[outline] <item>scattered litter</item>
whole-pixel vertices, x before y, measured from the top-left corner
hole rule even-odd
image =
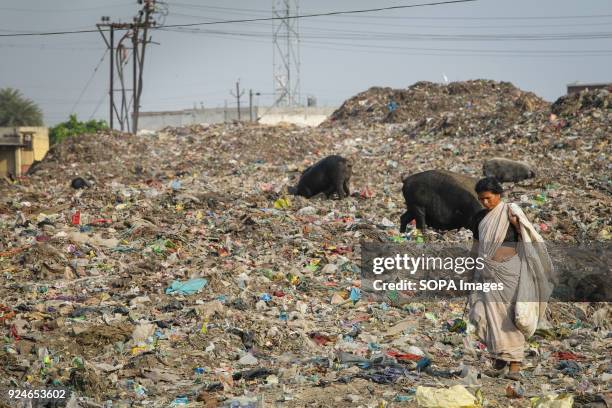
[[[557,394],[550,394],[540,397],[534,397],[530,399],[532,408],[570,408],[573,406],[574,400],[573,396],[569,394],[555,395]]]
[[[520,205],[546,241],[571,244],[595,241],[610,242],[610,170],[612,115],[609,91],[597,90],[566,96],[551,104],[508,83],[478,80],[445,84],[419,82],[406,89],[374,88],[350,98],[321,127],[267,126],[247,123],[187,126],[133,135],[107,132],[70,138],[52,148],[33,174],[9,184],[0,181],[0,325],[0,388],[47,388],[51,385],[71,387],[78,396],[73,405],[123,407],[140,402],[153,406],[255,407],[272,405],[329,406],[393,406],[456,407],[525,405],[530,397],[537,408],[564,408],[593,401],[608,387],[612,370],[607,359],[612,308],[605,303],[548,303],[551,327],[541,328],[528,340],[521,385],[479,374],[488,366],[489,349],[474,337],[463,317],[465,300],[420,303],[402,291],[391,290],[374,297],[361,283],[360,242],[471,244],[471,232],[464,229],[445,232],[417,229],[412,221],[406,233],[398,232],[405,205],[401,192],[401,176],[436,168],[480,177],[484,160],[498,156],[534,164],[536,177],[504,185],[507,199]],[[349,197],[342,199],[287,197],[286,190],[309,165],[330,154],[341,154],[353,163]],[[89,185],[74,190],[68,183],[80,175]],[[551,391],[572,393],[549,397]]]
[[[461,385],[456,385],[447,389],[445,388],[437,388],[418,386],[416,392],[416,399],[418,406],[426,408],[465,408],[476,407],[476,397],[469,392],[466,388]]]
[[[194,278],[184,282],[178,281],[173,281],[171,285],[166,289],[165,294],[172,294],[191,295],[196,293],[206,286],[208,282],[206,279],[200,278]]]

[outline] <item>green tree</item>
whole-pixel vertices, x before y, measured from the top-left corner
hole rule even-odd
[[[96,133],[96,132],[109,129],[109,128],[105,120],[90,120],[86,122],[78,121],[76,114],[71,114],[68,121],[61,123],[50,129],[50,142],[53,144],[60,142],[66,138],[91,133]]]
[[[23,96],[18,90],[10,88],[0,89],[0,126],[41,126],[43,123],[43,116],[41,111],[37,104]]]

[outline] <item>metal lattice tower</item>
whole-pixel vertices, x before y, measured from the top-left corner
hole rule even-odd
[[[300,58],[299,45],[300,41],[299,32],[299,19],[288,17],[298,15],[298,0],[272,0],[273,17],[278,18],[277,20],[273,20],[273,78],[275,99],[274,106],[296,106],[300,105]]]

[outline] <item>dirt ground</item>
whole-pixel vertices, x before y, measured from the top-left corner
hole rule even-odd
[[[576,406],[604,407],[611,402],[612,346],[610,304],[551,302],[548,315],[553,328],[530,337],[521,383],[479,375],[490,365],[485,347],[470,334],[448,329],[464,313],[464,300],[414,303],[408,299],[381,299],[362,292],[358,301],[344,301],[360,283],[360,241],[411,241],[415,230],[399,234],[399,216],[405,211],[401,176],[431,169],[443,169],[480,177],[484,160],[497,155],[527,162],[536,169],[536,178],[505,185],[507,200],[519,203],[544,238],[551,243],[609,242],[612,233],[610,168],[612,108],[608,92],[588,92],[549,104],[508,84],[478,81],[445,86],[422,83],[403,91],[373,89],[349,100],[320,128],[247,124],[197,125],[135,135],[106,133],[73,138],[53,147],[45,159],[15,183],[0,180],[0,332],[4,338],[0,354],[0,405],[15,406],[7,397],[8,388],[69,387],[78,397],[71,406],[178,406],[394,407],[417,406],[416,388],[464,385],[485,407],[530,406],[530,396],[570,393]],[[344,200],[290,196],[287,191],[305,168],[328,154],[340,154],[353,162],[352,195]],[[471,242],[471,231],[426,231],[424,242]],[[207,280],[196,294],[166,294],[173,281]],[[417,360],[389,357],[395,352],[427,357],[430,367],[417,370]],[[91,182],[90,188],[75,190],[69,185],[77,175]],[[393,359],[392,364],[375,364],[377,355]],[[347,355],[363,358],[360,364],[347,361]]]

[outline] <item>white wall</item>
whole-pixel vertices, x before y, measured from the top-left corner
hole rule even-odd
[[[237,120],[237,112],[235,108],[212,108],[208,109],[201,109],[177,111],[159,112],[141,112],[139,118],[139,130],[159,130],[167,126],[179,127],[194,124],[207,123],[211,124],[229,122]],[[317,126],[327,118],[336,108],[320,107],[276,108],[253,107],[253,114],[254,118],[259,118],[259,123],[270,125],[274,125],[283,122],[295,124],[302,126]],[[241,108],[241,121],[249,121],[249,112],[248,108]]]
[[[277,124],[283,122],[295,124],[301,126],[317,126],[327,118],[336,108],[320,107],[301,107],[299,108],[261,108],[259,123],[270,125]]]

